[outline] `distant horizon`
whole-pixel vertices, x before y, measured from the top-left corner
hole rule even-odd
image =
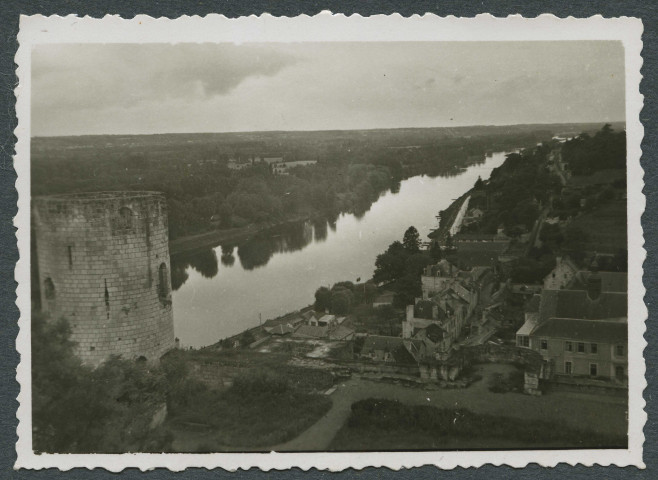
[[[311,133],[334,132],[367,131],[406,130],[426,130],[460,128],[491,128],[514,127],[538,127],[556,125],[561,125],[565,126],[607,124],[626,124],[626,120],[607,120],[605,121],[584,121],[562,122],[530,123],[494,124],[478,124],[443,126],[411,127],[384,127],[343,129],[335,128],[331,129],[287,130],[276,129],[270,130],[209,131],[185,132],[134,133],[102,133],[82,134],[60,135],[32,135],[30,139],[39,138],[64,138],[83,137],[106,136],[147,136],[170,135],[198,135],[215,134],[280,133]]]

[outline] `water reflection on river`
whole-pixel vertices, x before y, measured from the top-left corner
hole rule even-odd
[[[236,246],[215,247],[189,254],[172,257],[173,306],[176,336],[180,338],[182,345],[198,347],[208,345],[259,324],[259,315],[263,321],[313,303],[315,290],[322,285],[328,286],[342,280],[354,281],[372,277],[376,255],[385,250],[392,241],[399,239],[410,225],[415,225],[424,240],[431,229],[436,227],[436,214],[471,187],[478,177],[488,178],[492,169],[502,164],[505,153],[495,153],[482,164],[470,167],[457,176],[432,178],[419,176],[402,181],[398,193],[386,192],[367,211],[359,215],[345,214],[332,221],[308,221],[274,228]]]

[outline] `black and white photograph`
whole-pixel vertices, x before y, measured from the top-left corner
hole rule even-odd
[[[643,413],[628,393],[634,389],[641,400],[644,311],[641,277],[641,181],[637,111],[628,105],[630,83],[628,42],[622,39],[511,39],[372,40],[354,41],[235,39],[200,41],[35,41],[29,47],[26,133],[24,239],[29,297],[21,318],[27,341],[29,398],[24,397],[31,458],[47,459],[58,454],[176,454],[294,453],[443,452],[455,454],[510,452],[596,452],[633,452],[631,426]]]

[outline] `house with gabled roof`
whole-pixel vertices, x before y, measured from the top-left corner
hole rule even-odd
[[[360,355],[375,361],[382,362],[392,363],[396,362],[400,363],[407,351],[404,345],[404,341],[401,337],[397,337],[373,335],[369,335],[365,339]]]
[[[603,378],[624,384],[627,380],[627,330],[628,316],[627,293],[623,287],[623,281],[618,277],[603,281],[604,274],[597,272],[587,272],[569,285],[580,289],[543,290],[540,296],[534,296],[526,307],[526,322],[517,332],[517,346],[532,349],[542,354],[545,376],[559,376]]]
[[[572,281],[579,269],[568,257],[556,257],[556,265],[550,273],[543,279],[543,289],[558,290],[567,287]]]

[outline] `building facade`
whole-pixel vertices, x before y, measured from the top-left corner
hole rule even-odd
[[[531,348],[541,354],[544,361],[548,363],[554,376],[562,376],[601,378],[626,383],[628,374],[627,329],[627,318],[599,320],[569,319],[553,318],[534,329],[530,336]]]

